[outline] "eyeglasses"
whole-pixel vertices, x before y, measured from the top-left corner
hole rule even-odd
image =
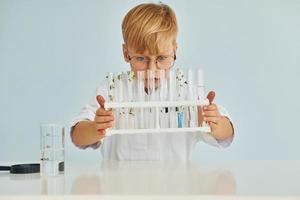
[[[161,55],[156,57],[155,62],[156,65],[158,69],[162,69],[165,70],[172,68],[175,62],[176,58],[176,54],[174,52],[174,55]],[[147,70],[149,66],[149,64],[152,59],[149,58],[144,56],[129,56],[129,60],[131,64],[132,67],[137,70]]]

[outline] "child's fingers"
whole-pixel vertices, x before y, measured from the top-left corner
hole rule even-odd
[[[96,97],[98,104],[99,102],[100,107],[102,107],[103,109],[105,101],[104,97],[100,96],[102,95],[97,95]]]
[[[207,100],[208,99],[210,104],[212,104],[213,101],[215,97],[215,92],[214,91],[210,91],[207,96]]]
[[[217,105],[215,104],[209,104],[211,105],[207,105],[203,107],[204,112],[205,111],[209,111],[218,110]]]
[[[106,131],[105,129],[98,129],[99,134],[101,135],[105,135]]]
[[[208,122],[212,122],[218,124],[219,118],[220,117],[204,117],[204,119],[203,117],[204,121]]]
[[[212,131],[212,132],[217,129],[218,125],[216,123],[210,122],[209,121],[209,125]]]
[[[94,121],[97,123],[101,123],[113,121],[114,120],[114,116],[108,115],[104,116],[96,116]]]
[[[113,113],[112,110],[109,110],[107,111],[102,108],[101,108],[97,110],[96,113],[97,116],[104,116],[111,115],[112,117]]]
[[[112,128],[113,126],[113,122],[111,121],[112,122],[100,123],[96,123],[96,128],[97,130],[102,129]]]
[[[209,122],[209,125],[211,129],[211,134],[214,138],[216,134],[216,133],[218,130],[218,125],[212,122]]]
[[[215,110],[213,111],[204,111],[203,115],[204,113],[204,116],[209,117],[215,117],[219,116],[219,112]]]

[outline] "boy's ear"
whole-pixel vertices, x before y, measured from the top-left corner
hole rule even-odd
[[[125,44],[122,45],[123,51],[123,55],[126,62],[129,62],[129,58],[128,49],[127,49]]]

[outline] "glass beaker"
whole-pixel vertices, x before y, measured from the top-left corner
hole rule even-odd
[[[64,136],[64,128],[62,125],[54,124],[42,124],[40,127],[40,162],[41,160],[40,167],[40,172],[41,176],[56,176],[60,173],[63,173],[64,171],[65,149],[64,145],[65,141]]]

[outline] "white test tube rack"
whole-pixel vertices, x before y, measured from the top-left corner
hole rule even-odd
[[[209,126],[195,127],[172,128],[160,128],[159,123],[159,109],[162,107],[168,107],[191,106],[202,106],[209,105],[209,102],[207,98],[203,101],[198,100],[192,101],[159,101],[137,102],[106,102],[104,106],[106,110],[107,109],[126,108],[155,108],[156,110],[156,118],[155,116],[156,124],[155,122],[156,126],[155,128],[147,128],[125,129],[112,129],[114,128],[107,129],[106,134],[108,136],[114,134],[127,134],[150,133],[167,133],[190,132],[204,132],[208,133],[212,131],[211,130]]]

